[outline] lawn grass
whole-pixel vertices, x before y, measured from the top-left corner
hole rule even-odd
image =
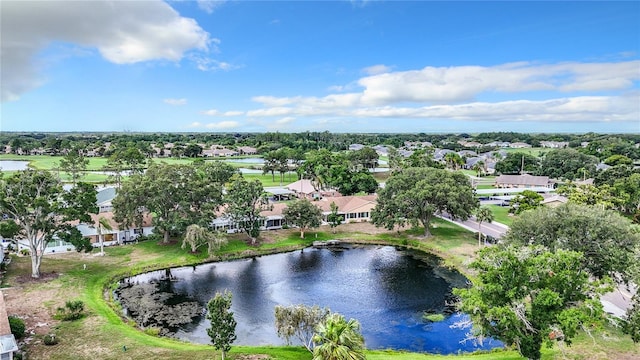
[[[509,213],[509,207],[507,207],[496,205],[487,205],[487,206],[492,212],[494,217],[494,221],[497,222],[510,226],[512,223],[515,216],[510,216]]]
[[[208,261],[259,255],[305,247],[315,240],[340,239],[361,243],[401,245],[442,255],[445,263],[465,271],[476,250],[476,240],[473,234],[447,221],[435,219],[431,227],[432,237],[422,238],[423,229],[403,229],[399,232],[377,234],[349,231],[345,225],[338,226],[335,231],[325,226],[306,233],[302,240],[298,230],[285,230],[267,233],[276,240],[253,246],[249,245],[242,234],[230,235],[230,241],[211,258],[202,252],[194,254],[180,248],[179,242],[164,244],[150,240],[131,245],[105,248],[106,256],[102,257],[72,253],[46,256],[41,271],[48,273],[54,272],[61,275],[53,280],[19,285],[17,279],[28,275],[30,270],[29,257],[14,257],[3,284],[22,288],[21,295],[26,298],[42,293],[53,294],[40,303],[51,313],[66,300],[79,298],[85,302],[90,315],[78,321],[55,323],[53,330],[60,339],[60,344],[49,347],[36,340],[27,345],[29,359],[149,359],[153,358],[194,360],[218,358],[219,354],[210,346],[190,343],[149,335],[127,323],[121,316],[118,304],[110,296],[107,302],[104,296],[111,294],[107,290],[117,280],[125,276],[162,268],[190,265]],[[586,336],[579,337],[572,348],[566,352],[569,359],[606,359],[613,354],[640,354],[640,348],[614,330],[607,330],[606,339],[599,335],[592,339]],[[367,359],[428,360],[446,359],[461,360],[513,360],[522,358],[514,351],[500,351],[452,356],[376,350],[367,352]],[[294,360],[311,360],[311,355],[303,347],[257,347],[233,346],[230,358],[251,354],[267,354],[271,359]],[[544,350],[543,360],[563,358],[558,349]],[[85,263],[88,270],[82,270]]]

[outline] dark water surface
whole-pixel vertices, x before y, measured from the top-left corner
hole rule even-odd
[[[232,310],[238,324],[236,345],[280,345],[284,342],[276,336],[274,310],[275,305],[307,304],[327,307],[361,323],[366,347],[370,349],[388,348],[437,353],[452,353],[479,349],[470,341],[460,343],[470,329],[451,328],[452,324],[466,319],[465,315],[448,315],[445,321],[434,323],[425,322],[422,318],[423,311],[441,312],[446,309],[445,301],[450,299],[452,287],[463,287],[467,280],[457,272],[448,270],[437,265],[437,258],[426,254],[382,246],[366,246],[340,251],[307,248],[302,251],[271,255],[249,259],[172,269],[173,281],[164,280],[166,272],[160,271],[143,274],[127,280],[134,283],[159,282],[163,291],[168,291],[190,300],[195,300],[204,306],[217,291],[230,290],[233,294]],[[188,341],[209,344],[211,340],[205,332],[210,322],[201,316],[192,323],[178,329],[174,336]],[[484,348],[501,345],[495,341]]]

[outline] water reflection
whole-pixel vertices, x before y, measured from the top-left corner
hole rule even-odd
[[[389,348],[440,353],[454,353],[458,351],[472,351],[478,349],[471,343],[461,343],[469,329],[453,329],[449,326],[465,318],[458,315],[448,316],[444,322],[428,323],[421,319],[424,311],[443,311],[451,293],[452,282],[459,286],[467,280],[456,272],[440,268],[437,264],[437,258],[386,246],[380,247],[368,246],[339,251],[324,249],[310,249],[249,259],[173,269],[171,273],[175,278],[170,287],[177,294],[198,301],[203,307],[216,291],[230,290],[233,294],[232,310],[238,323],[236,345],[249,345],[284,344],[275,334],[274,306],[296,304],[319,305],[360,321],[367,348]],[[211,343],[205,329],[211,325],[205,318],[197,318],[194,323],[181,327],[174,336],[181,339],[202,343]],[[131,282],[149,282],[162,276],[164,272],[154,272],[133,277]],[[487,347],[501,345],[495,342]]]

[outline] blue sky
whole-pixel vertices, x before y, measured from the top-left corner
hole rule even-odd
[[[544,132],[640,132],[640,2],[573,2],[289,1],[5,1],[0,2],[1,38],[1,131],[290,132],[313,131],[350,132],[470,132],[495,131]]]

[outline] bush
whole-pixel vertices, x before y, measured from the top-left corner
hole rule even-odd
[[[14,338],[19,339],[23,337],[25,333],[26,327],[24,321],[20,318],[16,316],[9,316],[8,318],[11,331],[11,333],[16,337]]]
[[[72,300],[66,302],[64,307],[60,307],[57,309],[56,318],[65,321],[71,321],[79,319],[84,316],[84,303],[80,300]]]
[[[20,254],[24,256],[29,256],[30,254],[30,250],[28,249],[22,249],[21,251],[20,249]]]
[[[23,360],[24,358],[23,353],[21,352],[15,352],[13,355],[13,360]]]
[[[43,341],[45,345],[50,346],[55,345],[59,343],[59,339],[58,338],[55,334],[51,333],[44,336]]]
[[[145,334],[153,336],[159,336],[160,334],[161,329],[157,327],[149,327],[144,330],[144,332]]]

